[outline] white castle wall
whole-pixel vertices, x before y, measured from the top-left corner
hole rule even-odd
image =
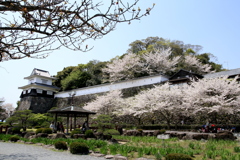
[[[121,90],[122,89],[135,87],[147,85],[159,83],[163,82],[168,80],[168,77],[161,75],[157,75],[153,76],[143,77],[136,79],[130,80],[113,83],[104,84],[93,86],[82,88],[72,90],[68,91],[60,92],[55,94],[55,98],[61,98],[70,97],[71,95],[71,94],[75,93],[75,96],[79,96],[83,95],[94,94],[98,93],[107,92],[111,90],[117,90],[117,89]]]

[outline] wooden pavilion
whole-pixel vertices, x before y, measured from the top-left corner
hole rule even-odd
[[[73,123],[73,127],[75,130],[76,126],[76,118],[79,117],[86,117],[86,119],[87,123],[89,119],[89,115],[92,114],[96,114],[95,112],[89,111],[84,109],[80,107],[72,106],[68,106],[70,107],[61,108],[48,111],[50,113],[55,114],[55,122],[57,122],[57,118],[58,116],[63,117],[67,117],[67,133],[68,135],[69,125],[69,118],[74,118]]]

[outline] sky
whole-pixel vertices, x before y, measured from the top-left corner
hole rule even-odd
[[[126,23],[119,24],[114,31],[102,38],[94,41],[89,41],[88,45],[94,47],[91,51],[87,52],[74,51],[63,48],[54,51],[45,59],[37,59],[27,58],[19,60],[13,60],[2,62],[0,62],[0,98],[4,98],[6,103],[11,103],[15,108],[17,102],[22,91],[17,88],[28,84],[28,81],[23,78],[29,76],[34,68],[46,70],[52,75],[55,75],[65,67],[72,66],[76,66],[79,64],[85,64],[92,60],[109,61],[110,59],[123,54],[129,49],[129,45],[132,41],[145,39],[148,37],[161,37],[165,39],[183,41],[185,44],[200,45],[204,48],[198,53],[211,53],[216,57],[215,62],[223,65],[223,68],[230,69],[240,68],[240,62],[239,64],[240,55],[238,47],[240,46],[240,12],[239,8],[240,4],[239,0],[161,0],[140,0],[138,5],[142,10],[152,6],[153,2],[156,4],[149,16],[144,17],[140,20],[134,21],[129,25]]]

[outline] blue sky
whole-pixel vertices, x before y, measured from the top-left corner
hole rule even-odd
[[[141,0],[138,6],[144,9],[156,3],[155,7],[149,16],[145,17],[138,21],[133,21],[130,26],[127,23],[119,24],[113,32],[101,39],[93,41],[89,41],[88,45],[95,47],[90,51],[85,53],[68,50],[64,48],[57,50],[52,53],[45,59],[34,59],[28,58],[20,60],[13,60],[0,63],[0,73],[1,77],[0,84],[0,96],[5,98],[5,103],[12,103],[15,108],[16,104],[22,91],[17,88],[25,85],[29,82],[23,78],[29,76],[34,68],[37,68],[49,71],[51,75],[55,75],[65,67],[71,66],[75,66],[81,63],[85,64],[92,60],[108,61],[115,56],[124,54],[129,47],[128,45],[134,41],[156,36],[171,40],[178,40],[183,41],[185,44],[200,45],[204,48],[198,53],[211,53],[217,57],[217,63],[222,64],[224,68],[231,69],[240,68],[239,60],[240,58],[239,52],[240,40],[240,12],[239,8],[240,4],[239,0],[161,0]]]

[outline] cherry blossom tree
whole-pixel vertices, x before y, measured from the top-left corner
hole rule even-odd
[[[166,74],[166,72],[173,71],[176,69],[176,65],[179,63],[180,57],[181,56],[178,56],[172,57],[172,53],[171,48],[166,48],[168,49],[154,49],[154,51],[146,53],[143,54],[142,57],[147,65],[147,71],[150,75],[155,74],[160,74],[158,73]]]
[[[211,66],[208,64],[202,64],[199,59],[195,58],[197,57],[193,55],[188,55],[183,58],[184,60],[184,62],[183,62],[185,70],[191,71],[198,74],[202,74],[200,75],[205,74],[211,72]]]
[[[139,94],[135,96],[131,106],[132,106],[132,110],[136,111],[135,112],[134,115],[137,116],[148,116],[152,115],[152,118],[161,116],[170,128],[170,124],[174,123],[178,122],[177,123],[181,121],[178,117],[181,115],[185,114],[186,115],[184,106],[182,105],[182,101],[181,101],[183,97],[182,90],[177,87],[179,86],[170,86],[167,82],[166,84],[157,86],[151,89],[143,91]],[[148,114],[151,113],[153,114]]]
[[[219,78],[207,79],[202,79],[198,81],[192,82],[190,86],[186,87],[184,90],[184,95],[183,101],[184,105],[188,111],[190,113],[195,116],[195,117],[200,119],[201,116],[205,116],[205,118],[207,117],[213,121],[217,122],[216,121],[222,118],[221,115],[232,115],[237,114],[240,110],[240,84],[236,81],[237,77],[234,79],[227,79],[227,77],[223,77]],[[216,119],[218,115],[219,119]]]
[[[103,69],[103,72],[109,75],[109,79],[112,83],[113,82],[125,79],[131,79],[139,76],[140,75],[147,75],[160,74],[160,73],[164,74],[167,72],[172,71],[174,70],[177,63],[179,62],[180,58],[179,56],[173,57],[171,57],[171,48],[166,48],[168,49],[156,49],[152,52],[148,52],[141,55],[139,55],[131,53],[124,55],[123,58],[117,58],[115,59],[106,66],[107,67]]]
[[[142,9],[137,6],[139,0],[134,0],[133,2],[129,2],[122,0],[111,0],[107,2],[106,1],[88,0],[74,1],[76,0],[0,0],[0,61],[4,61],[14,59],[19,59],[27,57],[38,58],[44,58],[46,54],[63,46],[73,50],[87,51],[92,48],[85,43],[86,40],[91,39],[95,40],[100,38],[114,30],[117,24],[124,22],[131,23],[131,21],[139,19],[149,14],[155,4],[151,7],[146,7],[146,9]]]
[[[132,53],[131,53],[124,55],[124,57],[123,58],[119,58],[119,57],[115,59],[106,66],[107,67],[102,69],[102,70],[105,74],[109,75],[109,80],[112,82],[118,81],[126,79],[133,79],[136,75],[136,74],[145,72],[144,64],[141,61],[140,56],[137,55]]]
[[[2,106],[4,102],[4,98],[0,98],[0,120],[3,121],[7,118],[7,115],[5,110]]]
[[[113,90],[104,95],[98,96],[97,97],[94,101],[87,103],[84,107],[84,109],[92,111],[97,112],[97,114],[112,115],[114,115],[119,108],[123,105],[123,99],[121,98],[122,94],[120,90]]]

